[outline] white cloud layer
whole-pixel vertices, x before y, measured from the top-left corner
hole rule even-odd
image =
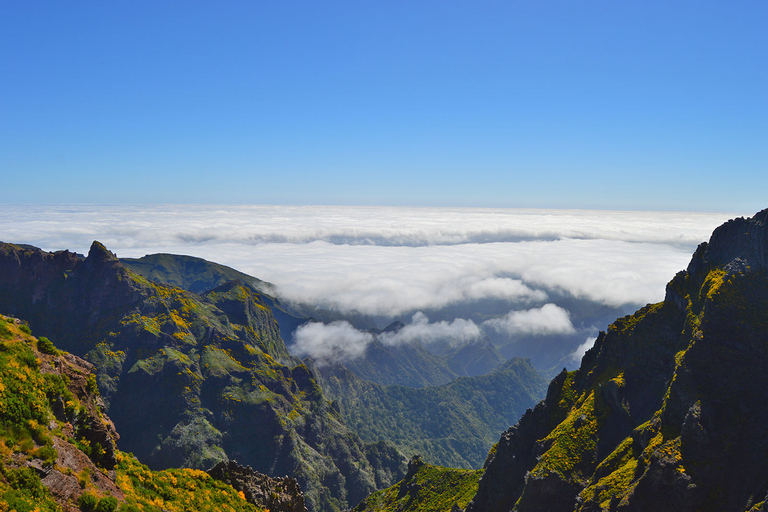
[[[473,321],[459,318],[450,322],[444,321],[429,323],[428,317],[420,311],[413,315],[411,323],[394,332],[387,332],[377,336],[381,342],[388,345],[396,345],[412,343],[417,341],[423,344],[428,344],[440,341],[447,342],[452,345],[457,345],[478,339],[482,336],[482,331]]]
[[[69,249],[85,253],[93,240],[98,240],[122,257],[139,257],[149,253],[164,252],[193,255],[222,263],[275,284],[282,299],[315,304],[348,312],[392,316],[459,305],[485,299],[502,299],[520,305],[541,303],[549,299],[545,290],[556,290],[609,305],[642,304],[663,299],[664,285],[678,271],[686,266],[696,245],[707,239],[715,227],[734,215],[694,213],[494,209],[294,206],[128,205],[4,205],[0,205],[0,240],[32,244],[47,250]]]
[[[503,317],[489,320],[482,324],[497,331],[512,335],[540,335],[563,334],[571,334],[575,332],[567,311],[559,306],[549,303],[539,308],[517,311],[511,311]]]
[[[325,361],[347,361],[361,356],[370,342],[373,341],[373,335],[356,329],[346,321],[338,321],[328,324],[314,322],[299,326],[294,335],[294,344],[292,348],[293,352],[300,356],[310,356],[315,360],[321,363]]]

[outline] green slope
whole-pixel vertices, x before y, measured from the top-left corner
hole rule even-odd
[[[403,480],[389,488],[377,492],[368,497],[355,507],[352,512],[449,512],[456,509],[463,509],[475,493],[483,470],[466,470],[447,468],[426,464],[417,456],[410,461],[407,473]]]
[[[765,434],[768,421],[768,253],[768,209],[749,219],[735,219],[716,229],[708,243],[700,245],[686,271],[682,271],[668,284],[665,301],[644,307],[632,315],[620,318],[601,334],[576,371],[559,375],[551,383],[545,400],[502,435],[467,512],[548,511],[747,511],[764,510],[768,491],[768,445]]]
[[[0,309],[28,319],[32,327],[64,348],[97,364],[98,383],[108,411],[121,433],[120,448],[132,452],[154,469],[184,466],[205,469],[221,460],[234,459],[266,474],[296,476],[305,491],[309,509],[326,511],[343,510],[373,491],[391,484],[404,470],[404,460],[391,446],[367,446],[339,419],[308,370],[288,354],[265,296],[242,284],[229,283],[202,295],[155,283],[127,269],[97,241],[85,260],[67,252],[49,253],[6,244],[0,245]]]
[[[445,385],[419,388],[400,386],[385,386],[358,378],[349,370],[338,366],[320,368],[323,388],[338,406],[346,423],[368,442],[383,440],[392,442],[406,455],[421,454],[427,460],[447,467],[477,468],[481,466],[489,449],[504,429],[517,420],[522,413],[542,398],[546,383],[527,360],[512,359],[488,375],[473,377],[463,377]]]
[[[294,330],[307,320],[303,316],[294,314],[276,299],[273,285],[227,266],[190,256],[167,254],[150,254],[138,259],[121,258],[120,262],[128,269],[156,283],[180,288],[200,295],[231,281],[237,281],[257,292],[270,308],[283,334],[283,339],[288,340]]]
[[[56,349],[48,339],[32,337],[29,327],[15,319],[0,315],[0,510],[24,512],[73,510],[92,511],[151,512],[161,509],[176,512],[191,510],[223,510],[256,512],[262,509],[248,502],[231,486],[213,479],[203,471],[178,469],[155,472],[142,465],[132,456],[115,450],[111,422],[103,413],[100,398],[88,363]]]

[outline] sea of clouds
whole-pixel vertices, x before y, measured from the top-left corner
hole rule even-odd
[[[461,342],[479,338],[490,331],[512,335],[574,334],[569,311],[549,301],[552,295],[568,296],[614,307],[645,304],[663,299],[665,285],[678,270],[685,268],[696,246],[709,238],[712,230],[735,214],[698,213],[448,208],[212,205],[12,205],[0,205],[0,240],[34,245],[49,251],[67,249],[86,254],[91,242],[97,239],[122,258],[162,252],[197,256],[229,266],[274,284],[282,301],[315,305],[344,314],[367,315],[382,319],[407,319],[406,327],[397,332],[376,335],[384,344],[442,341]],[[306,324],[294,334],[294,351],[319,358],[348,358],[360,355],[375,336],[357,329],[343,320]],[[472,307],[485,301],[508,304],[508,311],[482,321],[473,318]],[[449,309],[455,317],[431,322],[425,313]],[[591,343],[589,338],[577,349],[583,353]]]

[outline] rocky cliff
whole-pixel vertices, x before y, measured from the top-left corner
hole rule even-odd
[[[269,475],[293,475],[301,482],[309,510],[341,511],[375,490],[389,485],[404,472],[404,462],[393,448],[383,445],[365,445],[339,418],[306,368],[288,354],[267,300],[252,288],[232,281],[200,295],[153,282],[127,269],[102,245],[95,241],[86,259],[65,251],[54,253],[0,243],[0,310],[28,320],[31,327],[63,348],[94,363],[104,405],[121,434],[120,448],[131,452],[154,469],[175,467],[208,468],[220,461],[235,459]]]
[[[142,465],[132,456],[116,450],[115,441],[119,437],[110,418],[104,412],[104,404],[97,390],[93,365],[78,357],[59,350],[45,337],[35,338],[26,324],[17,319],[0,315],[0,510],[67,512],[113,512],[117,509],[127,512],[166,510],[170,512],[223,509],[241,512],[258,512],[267,509],[283,512],[304,512],[303,496],[297,482],[291,478],[273,479],[249,470],[250,484],[247,495],[229,484],[225,474],[178,469],[155,472]]]
[[[614,322],[584,357],[578,371],[561,373],[550,383],[546,399],[523,416],[518,423],[505,432],[489,456],[477,495],[465,510],[474,512],[515,511],[700,511],[763,511],[768,491],[768,408],[768,259],[768,209],[750,218],[732,220],[715,230],[709,242],[698,247],[689,266],[669,283],[665,300]]]

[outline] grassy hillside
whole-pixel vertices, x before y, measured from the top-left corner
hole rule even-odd
[[[377,492],[368,497],[354,508],[352,512],[449,512],[456,509],[463,509],[475,493],[483,470],[464,470],[441,467],[423,463],[419,457],[414,457],[409,464],[408,472],[403,480],[389,488]]]
[[[115,433],[108,418],[102,412],[103,407],[89,363],[58,350],[46,337],[34,338],[28,326],[13,318],[0,315],[0,510],[21,512],[74,510],[108,512],[118,510],[123,512],[168,510],[172,512],[192,510],[223,510],[253,512],[264,510],[249,503],[232,487],[214,479],[203,471],[178,469],[155,472],[140,464],[133,456],[114,450]]]
[[[97,380],[106,408],[121,434],[120,447],[135,454],[153,470],[177,467],[206,469],[221,460],[234,459],[265,474],[296,476],[304,489],[310,510],[341,511],[375,490],[391,484],[404,472],[404,460],[391,445],[366,445],[344,425],[305,366],[288,354],[269,304],[261,294],[240,283],[231,282],[200,295],[153,282],[125,268],[108,250],[96,242],[85,260],[65,251],[51,253],[5,244],[0,245],[0,309],[28,319],[32,328],[96,365]]]

